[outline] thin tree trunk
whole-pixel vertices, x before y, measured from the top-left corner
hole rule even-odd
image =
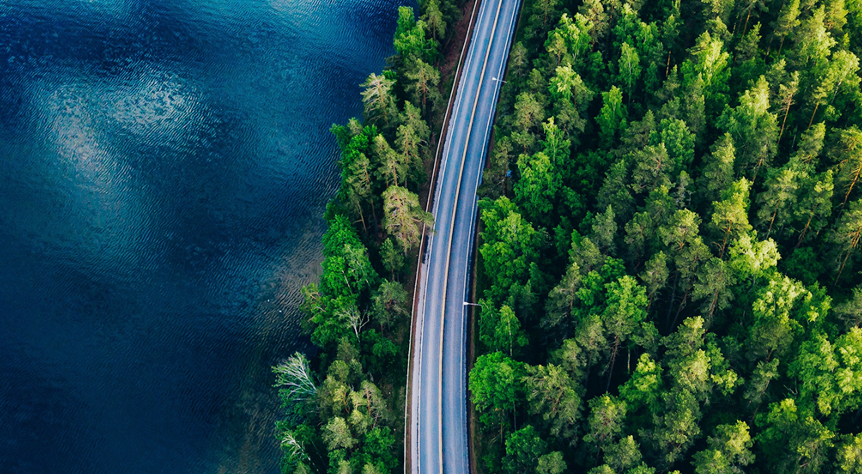
[[[766,239],[768,239],[771,232],[772,227],[776,216],[777,214],[777,207],[775,211],[773,214],[769,224],[768,231],[766,235]]]
[[[723,255],[726,249],[726,245],[729,238],[730,231],[730,227],[729,226],[725,233],[724,239],[721,245],[720,256],[719,254],[719,259],[723,258]]]
[[[789,109],[791,104],[792,98],[792,94],[788,100],[788,104],[785,110],[785,115],[783,119],[781,128],[779,136],[776,143],[780,143],[781,138],[783,134],[783,130],[785,129],[786,120],[789,113]]]
[[[608,379],[606,387],[606,392],[608,392],[612,378],[616,355],[617,355],[619,344],[619,335],[616,335],[614,348],[612,356],[611,361]]]
[[[802,232],[801,233],[797,243],[794,249],[798,248],[801,243],[802,242],[807,231],[809,227],[815,213],[815,211],[812,211],[806,224]]]
[[[718,296],[719,292],[717,288],[713,295],[712,302],[711,300],[709,311],[707,318],[707,321],[711,320],[717,305]]]
[[[838,275],[836,277],[833,283],[833,285],[837,282],[841,275],[848,259],[852,251],[858,244],[859,239],[862,234],[862,228],[856,230],[857,231],[852,239],[850,247],[847,252],[845,256],[839,269]]]
[[[766,387],[761,391],[759,392],[758,396],[762,398],[762,394],[764,394],[768,388],[769,385],[771,381],[767,381]],[[758,402],[758,403],[755,407],[755,414],[760,404],[760,402]],[[747,406],[748,408],[752,402],[750,400]],[[753,417],[752,415],[752,419],[753,421]]]
[[[364,233],[367,235],[368,234],[366,225],[362,211],[361,206],[361,204],[357,205],[360,217],[360,221],[362,225]]]
[[[860,172],[862,172],[862,166],[858,166],[855,174],[851,182],[848,190],[842,203],[842,207],[844,207],[845,206],[851,192],[860,175]]]
[[[812,124],[818,108],[819,106],[819,100],[818,103],[815,104],[815,108],[810,119],[810,121],[806,130],[810,129],[810,127]]]
[[[754,174],[751,181],[752,185],[756,182],[756,178],[759,172],[759,168],[763,165],[764,159],[762,156],[761,157],[756,165],[754,169]]]
[[[753,3],[749,6],[748,13],[745,23],[742,33],[742,36],[744,36],[747,29],[747,25],[749,21],[751,13],[754,3]]]
[[[672,311],[672,308],[676,293],[679,275],[679,270],[676,270],[676,274],[675,278],[671,297],[668,303],[668,310],[666,316],[666,327],[669,332],[670,330],[670,315]]]
[[[689,293],[690,289],[686,289],[686,290],[679,306],[676,314],[674,318],[673,325],[675,327],[677,323],[679,315],[684,307],[687,300],[687,297]]]
[[[839,89],[845,79],[847,75],[847,73],[844,74],[844,75],[835,87],[832,96],[827,104],[828,106],[833,101],[836,96]]]

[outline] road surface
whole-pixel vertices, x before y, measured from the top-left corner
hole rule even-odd
[[[433,209],[436,233],[430,237],[422,268],[415,326],[411,391],[410,448],[411,469],[414,474],[469,473],[466,350],[468,272],[473,245],[477,207],[476,193],[490,137],[499,89],[516,24],[520,0],[481,0],[480,6],[457,91],[442,155]]]

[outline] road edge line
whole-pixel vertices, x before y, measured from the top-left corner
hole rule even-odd
[[[426,227],[423,223],[422,235],[420,241],[414,284],[412,312],[411,316],[410,337],[408,348],[408,358],[407,377],[405,395],[404,452],[403,456],[404,474],[407,474],[412,467],[409,455],[409,445],[412,441],[409,426],[412,421],[412,408],[411,397],[412,377],[414,361],[413,356],[413,348],[415,336],[416,309],[418,297],[418,284],[422,274],[422,264],[425,255]],[[482,0],[474,0],[474,4],[464,43],[461,51],[451,91],[438,140],[428,197],[425,208],[425,212],[429,212],[435,195],[439,163],[442,146],[447,139],[448,125],[465,61],[465,55],[472,38],[478,8]]]
[[[477,88],[466,135],[466,141],[461,159],[459,174],[456,187],[446,257],[445,271],[443,283],[443,299],[441,308],[440,355],[441,359],[440,370],[440,385],[438,389],[440,405],[438,415],[438,423],[440,427],[439,436],[439,446],[440,468],[442,474],[443,470],[443,425],[442,421],[443,401],[442,389],[443,385],[443,369],[442,358],[444,342],[446,305],[449,294],[448,287],[448,280],[452,243],[460,195],[461,185],[466,158],[468,152],[476,109],[479,101],[480,93],[484,85],[484,81],[488,60],[492,47],[500,13],[504,0],[499,0],[488,43],[481,71],[479,75]]]
[[[463,363],[465,367],[465,414],[467,418],[468,474],[478,474],[478,468],[474,443],[476,432],[475,418],[471,414],[475,414],[474,407],[470,398],[469,381],[469,369],[472,365],[475,354],[475,337],[476,311],[473,307],[466,322],[467,330],[465,337],[469,337],[469,345],[466,349],[467,355],[466,359]],[[472,279],[465,288],[465,301],[468,299],[466,295],[472,293],[475,300],[476,281],[478,269],[476,263],[478,256],[479,227],[481,226],[480,217],[478,211],[478,194],[473,199],[472,210],[474,214],[474,226],[471,232],[471,240],[473,248],[471,252],[472,258],[468,260],[465,272]],[[508,60],[520,20],[520,10],[523,4],[523,0],[516,0],[517,4],[514,9],[509,24],[510,32],[506,41],[506,54],[502,60],[497,76],[501,81],[507,76]],[[495,132],[493,128],[497,113],[497,106],[502,90],[502,83],[496,88],[493,101],[494,113],[489,115],[488,124],[488,134],[486,147],[477,178],[476,189],[481,182],[487,158],[491,151],[491,138]]]

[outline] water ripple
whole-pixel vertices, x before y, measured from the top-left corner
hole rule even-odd
[[[328,127],[358,113],[358,84],[389,55],[397,3],[393,0],[295,0],[194,2],[190,0],[17,0],[0,4],[0,179],[0,334],[0,455],[6,473],[208,472],[278,472],[277,447],[272,437],[276,401],[269,366],[308,342],[299,336],[299,287],[318,277],[323,208],[337,187],[336,148]]]

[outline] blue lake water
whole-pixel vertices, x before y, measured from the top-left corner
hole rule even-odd
[[[323,208],[338,186],[337,147],[327,128],[361,112],[358,84],[390,55],[398,0],[13,0],[0,2],[0,471],[7,473],[278,473],[278,448],[272,434],[278,403],[269,366],[308,343],[299,334],[299,288],[318,277]]]

